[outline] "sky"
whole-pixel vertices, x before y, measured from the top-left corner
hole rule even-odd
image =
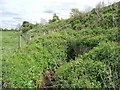
[[[15,28],[22,24],[23,21],[28,21],[32,23],[39,23],[44,19],[48,21],[50,19],[52,19],[53,14],[56,13],[59,17],[64,19],[69,18],[70,14],[70,10],[73,8],[77,8],[81,11],[89,10],[90,9],[95,7],[100,1],[104,1],[105,3],[106,4],[114,2],[120,1],[120,0],[0,0],[0,27],[2,28],[6,28],[10,29],[11,28]]]

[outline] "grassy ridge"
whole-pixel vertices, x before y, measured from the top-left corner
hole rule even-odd
[[[80,13],[79,16],[70,17],[70,18],[65,20],[61,20],[58,22],[49,23],[45,25],[40,25],[39,27],[39,25],[33,29],[33,31],[29,33],[33,36],[32,37],[42,36],[40,35],[44,34],[42,33],[47,34],[55,32],[64,31],[66,29],[73,29],[77,31],[78,31],[85,28],[94,29],[100,27],[104,28],[102,29],[107,29],[115,27],[119,27],[120,20],[119,15],[120,2],[116,2],[118,3],[115,3],[111,5],[100,8],[95,8],[92,10],[86,13],[78,12]]]
[[[84,63],[86,66],[86,61],[85,62],[83,61],[85,57],[88,59],[90,59],[90,61],[87,61],[91,67],[93,62],[95,63],[95,66],[98,62],[98,66],[100,64],[100,69],[104,69],[101,67],[103,67],[107,64],[101,64],[105,62],[103,62],[98,58],[98,61],[96,61],[97,59],[94,57],[98,57],[99,56],[93,56],[93,58],[92,59],[89,51],[88,55],[84,52],[87,47],[91,47],[91,49],[94,47],[98,48],[102,48],[102,44],[100,47],[98,46],[101,41],[105,41],[106,42],[110,41],[114,41],[114,39],[115,37],[111,37],[111,35],[117,36],[116,37],[116,41],[118,37],[117,37],[119,30],[118,28],[115,28],[110,30],[109,29],[102,33],[102,29],[94,30],[88,30],[88,29],[77,32],[73,30],[69,30],[58,32],[60,33],[49,34],[41,37],[35,41],[30,45],[26,47],[22,48],[22,50],[18,51],[8,59],[5,59],[5,67],[3,68],[4,72],[4,78],[2,78],[6,81],[10,81],[9,87],[34,87],[33,80],[40,81],[41,81],[40,76],[41,76],[43,71],[52,70],[56,70],[57,68],[63,64],[69,59],[70,62],[73,58],[73,57],[68,58],[68,55],[72,55],[74,56],[75,54],[75,58],[83,57],[82,63],[80,64]],[[101,87],[102,82],[98,80],[99,81],[92,82],[92,81],[90,82],[95,84],[88,87]],[[115,32],[109,35],[109,32],[111,32],[111,30],[114,30]],[[93,55],[98,55],[95,50],[95,53],[94,54],[94,49],[93,50]],[[117,48],[117,45],[115,44],[111,45],[116,48]],[[105,43],[105,47],[106,46],[113,43],[111,42],[109,44]],[[120,52],[116,52],[115,55],[118,55],[119,53]],[[94,75],[92,73],[90,70],[89,74]],[[70,47],[73,51],[67,49]],[[68,74],[66,70],[65,73],[66,76]],[[84,86],[80,86],[82,87],[86,87],[87,85],[85,84]],[[104,52],[104,48],[99,50],[103,50],[103,51],[100,52]],[[103,55],[106,55],[108,53],[103,53]],[[80,51],[76,51],[79,49],[81,49]],[[76,53],[73,55],[72,52]],[[87,45],[88,46],[84,47],[83,46]],[[77,67],[73,67],[76,69],[77,69]],[[64,77],[64,76],[62,73],[62,77]],[[85,82],[83,78],[83,83]],[[92,67],[89,69],[92,70]],[[96,65],[95,68],[98,67]],[[70,74],[71,76],[71,72],[69,72]],[[64,78],[62,79],[64,82]],[[112,60],[115,61],[116,59]],[[60,75],[61,77],[61,74],[57,74]],[[58,81],[61,80],[60,78]],[[112,49],[111,53],[113,51]],[[95,58],[95,60],[94,62],[94,58]],[[79,61],[79,60],[80,59],[76,60]],[[63,70],[62,70],[63,72],[65,71]],[[78,75],[75,73],[74,73],[74,74]],[[64,86],[64,84],[61,85]],[[81,47],[83,48],[78,48]],[[93,79],[94,81],[94,76]],[[69,83],[69,78],[68,81]],[[81,45],[82,42],[82,46]]]
[[[50,69],[56,66],[56,64],[62,64],[63,61],[64,63],[64,59],[66,55],[65,52],[65,44],[67,39],[70,39],[68,38],[69,36],[67,35],[72,35],[73,37],[73,33],[71,32],[76,32],[74,31],[70,32],[72,33],[67,34],[68,30],[65,34],[64,32],[64,36],[63,38],[62,34],[56,34],[52,35],[44,36],[41,37],[30,45],[17,52],[12,56],[10,58],[6,59],[3,58],[4,61],[5,59],[5,68],[3,68],[4,79],[11,82],[10,87],[14,87],[12,85],[16,84],[17,87],[30,87],[34,84],[31,82],[33,79],[38,80],[40,79],[40,75],[43,71],[43,69],[48,70],[46,69]]]
[[[79,87],[80,88],[102,88],[106,87],[111,88],[115,88],[119,87],[119,72],[118,66],[119,68],[120,50],[120,45],[119,47],[120,39],[120,29],[116,26],[118,25],[117,23],[114,27],[113,22],[111,19],[115,13],[116,14],[116,18],[120,19],[117,16],[118,15],[115,8],[114,9],[115,5],[108,7],[104,7],[104,9],[98,9],[102,12],[98,13],[105,19],[100,21],[101,22],[97,21],[97,15],[95,9],[94,9],[90,12],[87,14],[85,14],[85,18],[82,18],[82,16],[78,17],[72,17],[66,20],[62,20],[59,22],[55,22],[41,26],[38,26],[31,31],[30,33],[34,39],[33,40],[30,45],[22,47],[20,50],[13,51],[15,52],[7,58],[6,58],[4,54],[3,61],[3,83],[8,83],[3,87],[16,88],[14,87],[21,88],[25,88],[36,87],[34,81],[38,83],[38,84],[42,84],[43,81],[44,83],[43,77],[43,73],[47,72],[51,71],[49,70],[55,71],[56,77],[56,82],[54,85],[58,88],[64,88],[68,87],[75,88]],[[8,41],[9,43],[8,37],[6,41]],[[16,36],[18,34],[15,34],[15,38]],[[6,42],[2,43],[6,44]],[[12,47],[13,43],[11,43]],[[7,48],[4,50],[8,50]],[[11,35],[10,36],[12,39]],[[15,39],[16,42],[16,38]]]

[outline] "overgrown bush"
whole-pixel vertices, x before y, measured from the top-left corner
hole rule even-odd
[[[107,42],[102,42],[104,43],[100,43],[99,46],[98,46],[94,48],[90,51],[89,52],[84,54],[82,58],[83,59],[77,58],[76,57],[76,61],[73,61],[69,63],[67,63],[61,66],[57,71],[57,76],[58,74],[57,80],[58,78],[58,84],[60,88],[70,88],[68,87],[75,88],[102,88],[106,87],[111,88],[118,88],[119,86],[119,74],[118,69],[120,56],[119,58],[120,51],[120,47],[115,43],[111,42],[105,43]]]

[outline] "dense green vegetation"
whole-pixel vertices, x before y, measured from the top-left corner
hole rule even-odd
[[[30,45],[25,46],[20,49],[16,50],[8,57],[3,56],[2,60],[3,62],[3,78],[2,82],[4,88],[31,88],[52,86],[52,88],[108,88],[119,88],[120,82],[119,76],[120,44],[120,36],[119,19],[120,19],[118,11],[118,6],[120,2],[106,7],[96,8],[89,12],[85,13],[80,12],[76,9],[72,9],[70,18],[65,20],[59,20],[55,13],[53,20],[50,20],[49,24],[43,25],[37,25],[31,28],[33,30],[29,33],[32,37],[32,41]],[[56,80],[48,82],[53,84],[48,85],[44,79],[44,73],[47,76],[50,71],[54,71],[55,74],[54,78]],[[3,46],[10,40],[4,35],[6,40],[3,41]],[[17,34],[14,33],[14,37],[17,37]],[[9,49],[6,48],[3,52]],[[27,26],[29,29],[29,22]],[[5,32],[3,34],[10,34]],[[5,47],[10,47],[9,45]],[[6,54],[10,52],[5,52]],[[53,77],[48,77],[51,78]]]

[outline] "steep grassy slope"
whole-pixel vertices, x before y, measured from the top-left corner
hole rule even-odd
[[[17,87],[23,87],[27,86],[28,87],[33,85],[33,83],[31,82],[33,79],[38,80],[40,79],[40,76],[43,71],[43,69],[48,70],[46,69],[51,69],[57,65],[57,64],[61,64],[66,61],[64,60],[66,57],[65,51],[66,47],[65,45],[67,42],[67,40],[74,36],[75,31],[71,31],[71,30],[60,34],[58,33],[45,36],[41,37],[30,45],[17,52],[12,56],[10,58],[6,59],[3,58],[4,61],[5,59],[5,63],[2,64],[6,66],[2,69],[4,70],[3,75],[4,75],[3,79],[4,79],[11,82],[10,85],[10,87],[13,87],[14,83]]]
[[[30,45],[26,47],[22,48],[22,50],[15,52],[15,54],[10,57],[3,62],[4,64],[3,72],[4,78],[3,76],[4,81],[11,82],[7,85],[10,87],[35,87],[33,83],[33,79],[34,80],[37,82],[42,79],[40,79],[42,74],[44,71],[55,70],[59,68],[59,66],[60,66],[66,62],[68,62],[78,57],[82,57],[85,58],[86,56],[88,61],[87,61],[91,67],[92,69],[92,62],[96,62],[94,63],[96,64],[100,62],[100,69],[104,69],[101,67],[104,67],[106,64],[100,60],[99,59],[101,58],[98,58],[98,62],[91,57],[90,52],[88,54],[84,54],[86,49],[86,53],[87,52],[94,47],[98,48],[100,46],[96,47],[101,41],[109,42],[107,41],[113,41],[118,39],[118,35],[119,29],[117,28],[115,28],[110,30],[109,29],[104,32],[103,31],[102,29],[94,30],[90,30],[88,29],[77,32],[73,30],[69,30],[63,31],[59,33],[49,34],[45,36],[42,36]],[[101,84],[102,82],[98,80],[99,81],[92,82],[95,80],[93,76],[93,81],[91,81],[91,83],[95,84],[89,87],[102,87]],[[95,55],[94,58],[97,58],[98,53],[92,49],[95,53],[92,55]],[[104,53],[104,50],[100,52],[102,53],[103,51],[103,56],[100,57],[102,57],[107,54],[108,53]],[[113,44],[113,48],[117,48],[116,45]],[[95,74],[90,71],[89,74],[93,75]],[[116,52],[115,55],[119,55],[119,52]],[[109,33],[113,30],[115,31],[113,33]],[[82,64],[83,62],[86,66],[86,62],[82,61]],[[81,87],[85,87],[88,85],[85,85]],[[111,57],[112,53],[108,56]],[[65,74],[65,75],[69,74],[66,72],[68,71],[64,71],[68,74]],[[108,45],[113,43],[111,42],[112,43],[108,43]],[[101,44],[100,48],[102,48],[102,46]],[[104,45],[107,46],[107,43]],[[88,59],[90,59],[90,63],[89,61]],[[95,68],[97,67],[99,66],[95,66]],[[83,78],[83,82],[85,82],[84,80]],[[112,60],[115,61],[116,59]],[[73,67],[76,68],[77,70],[77,67]],[[106,57],[105,60],[107,60]],[[105,73],[107,73],[106,70]],[[64,80],[64,79],[65,78],[61,79]],[[103,65],[101,64],[104,63]]]
[[[120,41],[120,28],[117,27],[119,26],[112,26],[112,29],[108,21],[104,21],[109,24],[102,25],[103,20],[100,25],[98,22],[97,25],[93,26],[97,21],[96,14],[94,14],[94,10],[88,13],[92,13],[87,16],[85,20],[81,20],[84,18],[78,17],[73,17],[67,20],[63,20],[59,22],[55,22],[50,24],[44,25],[40,27],[39,26],[35,28],[34,29],[31,33],[35,39],[30,45],[23,47],[7,58],[3,58],[3,85],[4,87],[15,88],[24,88],[37,87],[37,85],[41,85],[42,83],[45,88],[47,86],[45,80],[41,78],[43,78],[45,73],[51,71],[55,71],[56,76],[56,80],[54,84],[50,85],[51,86],[59,88],[64,88],[68,87],[75,88],[79,87],[82,88],[100,88],[104,87],[115,88],[119,87],[119,75],[120,45],[119,47]],[[105,14],[101,13],[99,14],[105,15],[106,13],[105,11]],[[108,12],[110,13],[108,14],[112,13],[114,12]],[[44,35],[42,34],[47,33]]]

